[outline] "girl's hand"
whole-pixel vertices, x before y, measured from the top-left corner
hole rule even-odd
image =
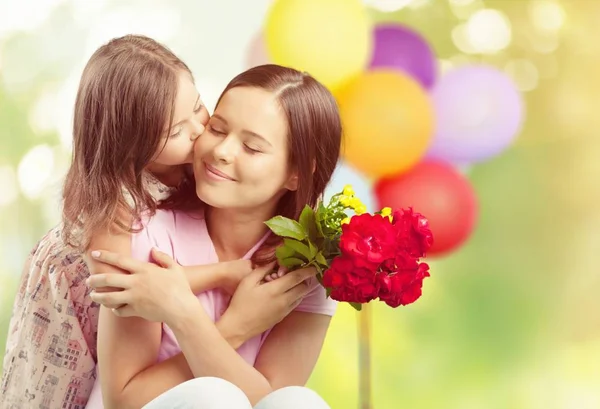
[[[284,267],[280,267],[277,271],[269,273],[264,277],[264,282],[268,282],[278,279],[276,278],[280,278],[287,273],[287,269]]]
[[[99,293],[94,290],[90,295],[92,300],[112,310],[117,316],[124,317],[137,316],[149,321],[171,323],[185,315],[190,309],[197,308],[198,301],[192,292],[182,267],[175,262],[172,258],[156,249],[152,249],[152,257],[159,265],[142,262],[126,256],[106,251],[94,251],[90,254],[98,262],[105,263],[126,271],[131,274],[99,274],[90,276],[87,280],[87,285],[93,289],[105,287],[111,287],[121,289],[117,291]]]

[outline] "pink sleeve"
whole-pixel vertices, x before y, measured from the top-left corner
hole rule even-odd
[[[173,257],[173,247],[169,232],[171,229],[169,228],[172,223],[172,212],[158,211],[152,218],[144,218],[142,221],[141,231],[132,234],[131,239],[131,251],[132,257],[138,260],[146,262],[151,262],[151,249],[155,247],[171,257]]]
[[[333,316],[337,307],[337,302],[326,296],[326,291],[316,279],[313,279],[312,285],[314,288],[305,296],[303,300],[295,309],[295,311],[321,314]]]

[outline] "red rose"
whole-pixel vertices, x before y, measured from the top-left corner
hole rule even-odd
[[[380,293],[379,298],[394,309],[400,305],[407,305],[416,301],[422,294],[422,286],[424,278],[429,277],[429,266],[425,263],[420,263],[413,269],[400,270],[389,276],[391,284],[389,291]]]
[[[380,284],[377,280],[375,271],[367,268],[357,266],[353,264],[353,260],[345,256],[339,256],[334,258],[330,267],[323,275],[323,285],[332,290],[330,295],[332,299],[339,301],[362,303],[368,302],[378,297]]]
[[[350,223],[342,225],[342,233],[340,241],[340,246],[342,253],[351,258],[354,264],[358,267],[362,267],[370,269],[375,269],[385,260],[394,257],[396,242],[396,232],[388,218],[380,215],[373,215],[366,213],[360,215],[354,216],[350,219]]]
[[[393,225],[397,233],[397,242],[399,247],[408,251],[413,257],[424,257],[427,251],[433,245],[433,235],[429,227],[429,222],[424,216],[419,213],[415,213],[412,208],[395,211],[393,215]]]

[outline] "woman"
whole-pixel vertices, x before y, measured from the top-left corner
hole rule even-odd
[[[305,205],[315,206],[331,177],[338,159],[341,140],[341,124],[335,101],[328,90],[308,75],[288,68],[268,64],[251,69],[232,80],[223,93],[205,131],[194,145],[195,190],[199,200],[189,212],[161,210],[143,223],[141,232],[133,235],[130,243],[126,237],[93,245],[91,267],[93,273],[108,266],[117,266],[132,273],[128,275],[106,273],[92,276],[89,282],[92,287],[112,286],[124,291],[92,294],[94,300],[114,310],[101,309],[98,343],[100,378],[106,408],[139,408],[160,394],[194,377],[216,377],[237,385],[254,405],[275,390],[293,385],[303,385],[308,379],[317,360],[335,305],[313,278],[309,286],[305,281],[315,274],[310,270],[296,271],[269,283],[260,284],[261,276],[253,273],[244,278],[230,300],[217,291],[208,291],[197,298],[192,294],[181,270],[171,258],[182,264],[234,260],[245,256],[263,263],[272,261],[277,238],[269,235],[264,222],[275,215],[297,218]],[[245,314],[259,316],[268,301],[292,311],[288,316],[275,314],[269,321],[247,320],[244,325],[239,321]],[[128,247],[136,259],[147,261],[154,246],[170,256],[155,254],[164,268],[153,268],[114,253]],[[102,408],[102,402],[91,399],[88,408]],[[197,396],[199,402],[208,397]]]
[[[63,194],[64,203],[63,223],[54,228],[39,241],[26,262],[10,325],[0,387],[0,408],[17,408],[42,407],[59,408],[85,405],[96,377],[96,344],[99,306],[91,300],[85,280],[90,274],[81,254],[97,234],[118,230],[128,237],[133,231],[132,222],[140,219],[142,211],[152,214],[159,202],[178,189],[185,177],[184,166],[191,163],[193,142],[206,126],[209,115],[194,84],[193,76],[187,66],[166,47],[147,37],[129,35],[112,40],[98,49],[88,61],[81,78],[74,111],[73,160],[67,176]],[[186,272],[193,291],[198,292],[219,286],[232,294],[240,279],[252,271],[250,261],[236,260],[199,268],[187,268]]]

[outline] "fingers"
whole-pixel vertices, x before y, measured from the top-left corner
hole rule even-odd
[[[278,278],[279,278],[279,276],[277,272],[273,273],[271,273],[266,275],[264,278],[265,281],[268,282],[275,280]]]
[[[291,289],[304,281],[315,276],[317,272],[314,267],[305,268],[296,270],[288,272],[276,281],[277,285],[284,291]]]
[[[90,298],[95,302],[104,306],[108,308],[117,308],[125,304],[129,304],[132,300],[132,294],[128,291],[121,291],[100,293],[93,291],[90,294]]]
[[[156,248],[152,248],[151,253],[153,260],[157,262],[157,264],[161,266],[161,267],[168,268],[174,267],[178,265],[176,261],[168,255],[165,253],[161,251]]]
[[[255,268],[248,276],[251,281],[252,279],[252,282],[257,284],[261,282],[266,276],[268,274],[272,271],[276,264],[276,262],[271,262],[269,264]]]
[[[113,314],[117,315],[116,316],[124,318],[129,317],[137,316],[134,309],[129,305],[124,305],[113,308],[111,308]]]
[[[87,286],[95,290],[104,287],[109,287],[121,289],[129,289],[134,286],[133,281],[135,281],[136,277],[131,275],[114,273],[109,273],[107,274],[100,274],[94,275],[89,277],[86,281]]]
[[[310,284],[311,280],[309,278],[293,287],[285,293],[286,298],[288,303],[290,304],[295,308],[309,292],[311,288]]]
[[[144,263],[136,260],[130,257],[107,251],[94,250],[90,253],[93,259],[99,262],[111,265],[123,270],[133,273],[138,272]]]

